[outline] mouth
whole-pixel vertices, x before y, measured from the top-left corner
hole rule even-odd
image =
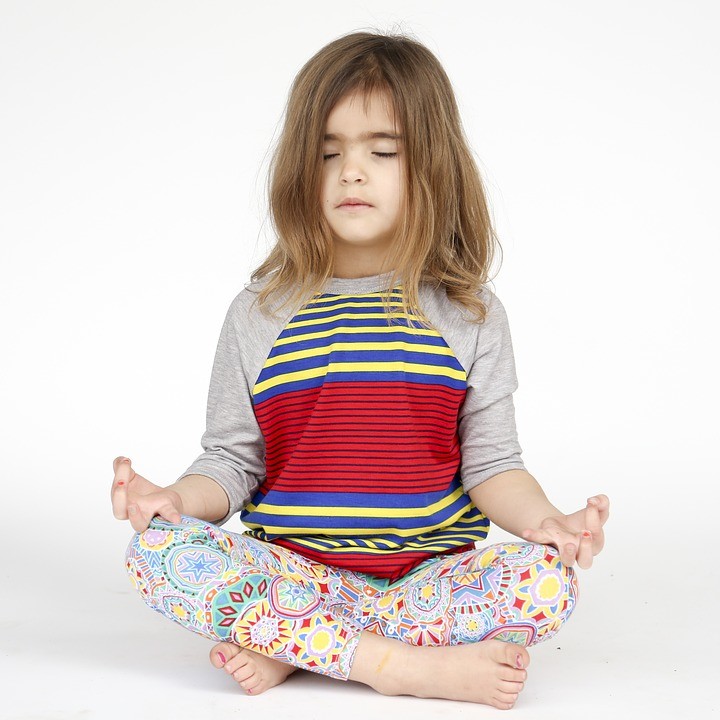
[[[339,206],[338,205],[338,209],[343,210],[347,212],[353,212],[358,213],[372,208],[373,206],[366,204],[350,204],[346,203]]]
[[[353,208],[372,207],[371,205],[359,199],[352,198],[344,201],[337,207],[342,208]]]

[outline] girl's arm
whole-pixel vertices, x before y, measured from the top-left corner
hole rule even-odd
[[[551,504],[536,479],[527,470],[513,469],[498,474],[477,485],[468,492],[473,502],[495,525],[521,538],[524,529],[539,527],[541,522],[548,516],[562,515],[561,511]]]
[[[209,477],[197,474],[184,476],[173,484],[165,489],[175,491],[181,498],[183,510],[183,514],[212,522],[216,522],[227,515],[229,510],[229,498],[222,486]]]
[[[606,495],[599,495],[589,498],[586,507],[570,515],[565,515],[551,503],[534,477],[525,470],[515,469],[499,473],[469,490],[470,499],[491,521],[508,532],[532,542],[553,545],[558,549],[562,563],[572,565],[576,560],[581,568],[591,567],[593,556],[599,553],[604,544],[603,526],[609,516],[609,501]]]

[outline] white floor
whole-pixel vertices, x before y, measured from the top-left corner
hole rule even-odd
[[[121,564],[129,526],[100,515],[81,529],[57,523],[54,546],[39,552],[37,525],[26,525],[25,535],[4,535],[19,538],[10,563],[2,568],[0,638],[0,719],[5,720],[68,720],[72,719],[245,717],[252,713],[320,718],[415,717],[494,717],[505,711],[467,703],[382,696],[362,685],[337,681],[307,672],[295,673],[285,684],[257,697],[245,696],[224,673],[213,668],[206,657],[212,643],[181,628],[148,609],[132,589]],[[581,597],[573,617],[555,638],[530,649],[532,661],[526,686],[511,715],[536,720],[570,718],[704,718],[717,716],[719,705],[715,690],[720,667],[715,629],[706,625],[714,617],[716,594],[704,594],[699,584],[705,559],[686,543],[668,543],[666,554],[658,553],[656,564],[636,562],[638,556],[650,557],[639,539],[631,556],[624,549],[622,520],[616,518],[614,540],[589,571],[580,571]],[[492,541],[504,539],[499,531],[493,532]]]

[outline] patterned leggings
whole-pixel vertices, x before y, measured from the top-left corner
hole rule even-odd
[[[573,569],[561,564],[555,547],[522,542],[494,544],[463,553],[431,557],[397,582],[317,563],[285,548],[225,530],[209,522],[183,515],[178,525],[155,516],[147,530],[134,535],[127,549],[126,567],[136,589],[151,608],[203,636],[216,641],[228,641],[299,668],[347,680],[362,629],[414,645],[455,645],[493,638],[528,646],[552,637],[571,614],[577,597],[577,579]]]

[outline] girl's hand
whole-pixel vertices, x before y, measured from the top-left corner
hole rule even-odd
[[[545,518],[537,529],[526,529],[521,536],[528,541],[555,546],[559,550],[561,562],[567,566],[572,566],[576,560],[579,567],[585,569],[590,567],[594,556],[600,552],[604,545],[604,537],[603,526],[609,517],[609,498],[601,494],[588,499],[586,507],[570,515],[558,515]]]
[[[141,532],[145,530],[154,516],[159,515],[170,522],[179,523],[183,512],[182,499],[176,491],[160,487],[135,472],[131,467],[130,459],[119,456],[113,461],[114,477],[111,489],[111,500],[115,519],[129,519],[134,530]]]

